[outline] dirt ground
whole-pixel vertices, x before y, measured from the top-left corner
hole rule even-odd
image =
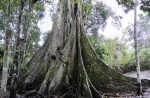
[[[140,75],[141,77],[141,79],[146,79],[150,80],[150,70],[145,70],[147,71],[141,71]],[[128,72],[130,73],[126,73],[123,75],[131,77],[136,78],[137,76],[136,72]]]

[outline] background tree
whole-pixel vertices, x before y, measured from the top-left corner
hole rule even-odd
[[[136,24],[137,24],[136,21],[136,12],[137,4],[140,3],[140,9],[144,11],[144,12],[148,12],[149,14],[149,1],[142,0],[139,2],[135,0],[134,1],[132,0],[125,0],[127,1],[121,0],[117,0],[118,4],[120,4],[126,6],[126,8],[130,10],[134,8],[134,35],[135,49],[135,57],[137,68],[137,80],[139,84],[139,89],[138,94],[141,94],[141,88],[140,84],[141,86],[140,73],[140,66],[138,54],[138,44],[137,46],[138,43],[137,42],[136,27],[137,29]]]
[[[139,91],[138,89],[137,93],[139,95],[143,94],[142,93],[142,87],[140,73],[140,67],[139,54],[138,46],[137,33],[137,11],[138,1],[136,0],[134,0],[134,42],[135,56],[135,61],[137,68],[137,77],[138,87]]]
[[[148,53],[149,49],[149,20],[148,22],[149,18],[148,14],[146,14],[142,13],[144,14],[140,14],[138,15],[137,26],[138,26],[137,31],[137,38],[138,42],[139,54],[140,60],[141,70],[144,70],[149,69],[149,63],[148,65],[149,60],[150,59],[146,57],[149,57],[149,51]],[[132,51],[134,46],[133,39],[134,39],[133,36],[133,24],[131,24],[124,29],[126,30],[123,30],[123,32],[126,36],[127,39],[126,42],[128,41],[129,44],[127,45],[130,46],[130,50],[127,50],[129,51],[131,50]],[[131,60],[129,65],[134,65],[136,64],[132,61],[134,60]],[[130,69],[129,67],[128,69]]]
[[[0,31],[1,34],[0,39],[1,43],[0,43],[4,49],[5,52],[8,51],[6,56],[4,56],[3,65],[4,68],[5,66],[7,61],[7,70],[4,70],[7,74],[3,76],[2,81],[4,78],[5,82],[0,85],[3,86],[1,89],[6,88],[6,80],[8,77],[8,84],[12,83],[11,84],[11,88],[13,89],[14,87],[14,83],[12,79],[16,79],[18,76],[21,70],[22,69],[26,69],[26,67],[24,66],[28,61],[36,50],[37,49],[39,48],[39,43],[38,45],[39,39],[40,33],[41,33],[37,25],[38,21],[42,18],[42,14],[43,14],[45,8],[42,5],[45,3],[40,3],[40,2],[34,5],[33,8],[31,8],[32,2],[29,1],[31,0],[24,0],[18,1],[10,0],[10,4],[9,1],[2,0],[0,3],[2,5],[0,8],[1,13],[0,14],[1,19],[0,20],[0,26],[1,24]],[[15,96],[16,94],[12,92],[12,96],[11,97]],[[9,69],[11,70],[8,71],[8,68]],[[5,91],[7,90],[3,90],[1,91]],[[40,14],[37,13],[41,12],[40,13]],[[4,94],[4,92],[1,93]],[[9,56],[8,54],[9,51]],[[5,47],[4,45],[5,43]],[[11,76],[11,80],[10,78]]]
[[[7,3],[7,6],[5,6],[6,8],[6,18],[5,16],[6,20],[4,23],[5,23],[5,45],[4,50],[3,65],[2,77],[1,88],[1,95],[0,93],[1,97],[4,97],[4,95],[6,91],[7,79],[8,75],[8,71],[10,56],[10,43],[9,45],[10,40],[10,36],[11,34],[9,22],[10,22],[10,2],[11,4],[10,0],[6,1],[8,2],[4,2]]]

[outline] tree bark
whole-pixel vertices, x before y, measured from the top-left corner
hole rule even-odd
[[[135,61],[137,69],[137,75],[138,89],[137,94],[140,95],[142,94],[142,88],[140,74],[140,64],[138,50],[138,46],[137,33],[137,9],[138,1],[136,0],[134,0],[134,43],[135,47],[134,45],[135,51]]]
[[[6,23],[5,28],[5,47],[3,61],[3,69],[2,74],[1,89],[1,93],[0,98],[4,98],[5,96],[7,82],[8,74],[8,70],[10,58],[10,46],[9,42],[10,38],[10,34],[8,33],[10,33],[9,29],[10,15],[10,0],[8,0],[6,14],[6,21],[5,25]]]
[[[16,85],[17,79],[19,75],[19,72],[21,68],[21,62],[20,64],[21,58],[20,60],[21,54],[20,56],[21,52],[20,49],[21,51],[21,37],[20,39],[21,29],[22,15],[25,4],[25,0],[21,0],[20,5],[18,18],[17,27],[17,31],[15,37],[15,43],[14,48],[15,46],[15,51],[13,59],[13,66],[11,68],[11,73],[10,71],[11,77],[11,82],[10,86],[11,84],[10,91],[10,98],[16,98]]]
[[[63,96],[71,98],[85,97],[88,98],[102,98],[105,93],[109,93],[116,92],[118,93],[125,90],[128,90],[128,92],[135,91],[137,87],[136,84],[136,80],[128,77],[123,76],[120,74],[112,70],[106,65],[103,62],[97,55],[92,47],[89,42],[84,30],[83,9],[83,0],[60,0],[58,5],[59,5],[57,9],[57,13],[55,17],[52,30],[48,38],[40,49],[36,53],[27,65],[28,71],[22,74],[22,75],[19,79],[19,86],[18,91],[29,90],[29,91],[34,89],[37,93],[41,95],[62,97]]]

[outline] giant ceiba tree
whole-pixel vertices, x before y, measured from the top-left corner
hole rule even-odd
[[[94,50],[91,46],[86,35],[84,28],[84,5],[83,0],[59,0],[59,2],[57,10],[57,14],[54,21],[52,30],[48,38],[40,49],[36,53],[27,65],[28,70],[20,76],[19,81],[19,91],[28,90],[37,90],[37,92],[43,95],[48,95],[46,96],[53,95],[62,96],[72,98],[84,97],[89,98],[101,98],[105,93],[120,92],[123,90],[126,91],[135,91],[137,88],[136,83],[137,85],[136,79],[129,78],[122,75],[112,70],[105,64],[103,62],[97,55]]]

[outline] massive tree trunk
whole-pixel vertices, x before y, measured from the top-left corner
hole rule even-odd
[[[48,38],[42,47],[40,48],[27,65],[28,71],[24,73],[20,76],[19,83],[19,91],[28,90],[37,90],[38,93],[44,95],[52,95],[63,96],[71,98],[77,98],[83,96],[87,98],[98,98],[103,97],[104,93],[115,92],[119,92],[125,89],[127,91],[132,91],[136,90],[135,84],[137,83],[135,79],[130,79],[132,78],[125,77],[118,73],[112,70],[100,60],[91,46],[87,38],[84,30],[83,13],[83,0],[60,0],[58,5],[57,14],[54,21],[52,30]]]

